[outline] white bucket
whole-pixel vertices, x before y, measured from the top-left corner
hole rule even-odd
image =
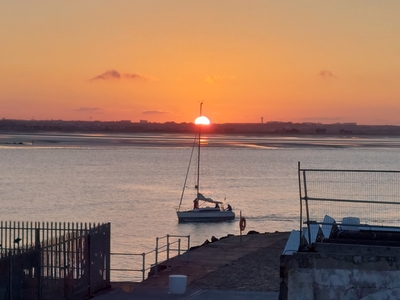
[[[186,291],[187,280],[187,276],[183,275],[170,275],[169,278],[169,293],[174,294],[184,294]]]

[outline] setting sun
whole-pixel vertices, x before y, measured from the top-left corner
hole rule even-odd
[[[196,117],[195,124],[200,125],[208,125],[210,124],[210,120],[206,117],[205,116],[201,116],[197,118]]]

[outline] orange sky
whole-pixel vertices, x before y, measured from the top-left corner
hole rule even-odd
[[[167,0],[102,0],[74,1],[40,0],[33,1],[5,0],[0,5],[0,118],[28,119],[100,120],[104,121],[121,120],[160,122],[193,122],[198,115],[199,101],[204,101],[203,112],[214,123],[241,122],[280,121],[333,123],[338,122],[356,122],[360,124],[400,124],[400,4],[399,0],[276,1],[258,0]]]

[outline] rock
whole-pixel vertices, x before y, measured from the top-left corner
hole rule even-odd
[[[152,276],[156,274],[156,268],[157,270],[157,275],[160,271],[161,272],[167,269],[167,266],[162,264],[158,264],[160,265],[153,265],[148,273],[148,277]]]
[[[202,245],[202,246],[205,245],[209,244],[211,242],[207,239]]]
[[[220,238],[220,240],[225,239],[236,235],[232,234],[228,234],[228,235]]]
[[[259,232],[252,230],[251,230],[247,233],[248,235],[255,234],[261,234]]]
[[[214,236],[211,237],[211,242],[214,242],[219,241],[217,240],[219,239]]]

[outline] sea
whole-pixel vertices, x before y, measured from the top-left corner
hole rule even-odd
[[[239,221],[219,223],[198,223],[184,224],[178,223],[176,212],[185,185],[185,196],[182,200],[182,208],[192,208],[194,196],[195,168],[188,167],[195,141],[194,136],[185,134],[98,134],[86,133],[4,134],[0,135],[0,221],[79,222],[111,223],[111,253],[142,253],[154,249],[156,238],[169,235],[190,236],[190,246],[200,245],[213,236],[218,238],[231,234],[239,235]],[[298,167],[333,169],[400,170],[400,139],[395,137],[338,137],[239,135],[210,135],[202,137],[200,180],[200,188],[203,194],[216,200],[224,200],[232,206],[237,215],[242,214],[247,220],[246,232],[252,230],[259,232],[289,231],[299,228],[299,213],[300,209]],[[118,279],[120,275],[111,275]]]

